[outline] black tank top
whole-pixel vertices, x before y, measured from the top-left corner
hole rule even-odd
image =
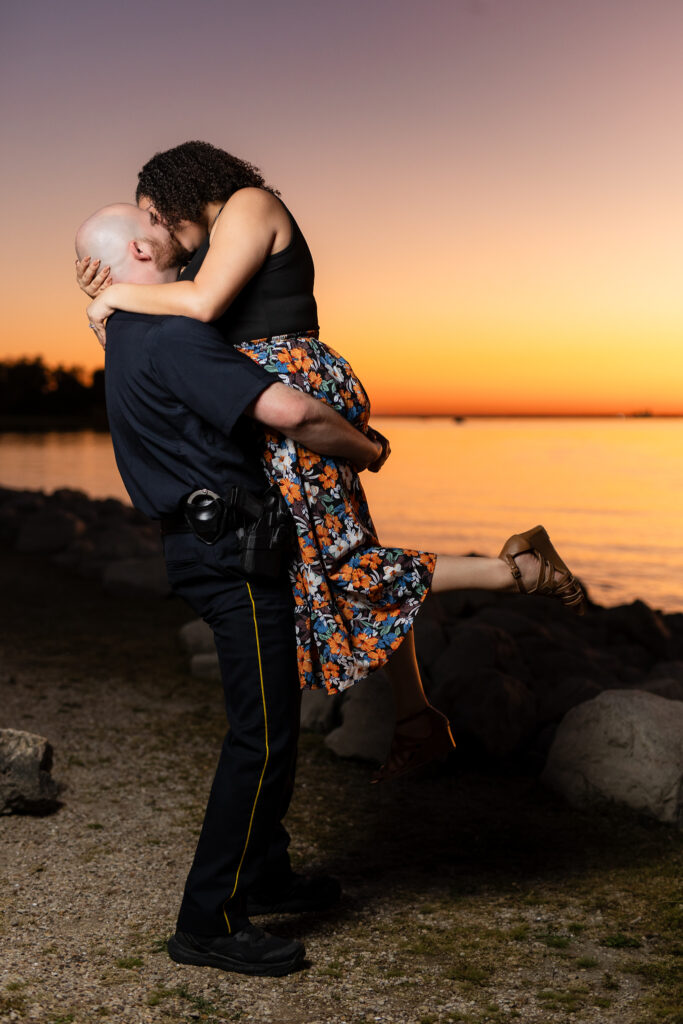
[[[310,251],[303,235],[291,214],[285,207],[291,223],[292,237],[286,248],[268,257],[221,317],[214,322],[227,342],[235,344],[276,335],[309,331],[318,329],[317,308],[313,293],[314,267]],[[181,280],[194,280],[208,251],[210,241],[207,237],[181,275]]]

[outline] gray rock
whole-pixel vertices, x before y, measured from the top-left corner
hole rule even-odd
[[[472,738],[492,757],[504,757],[517,750],[533,731],[536,720],[536,704],[534,696],[522,681],[495,668],[487,667],[472,671],[467,677],[458,678],[450,690],[440,689],[438,693],[430,691],[430,698],[437,708],[449,717],[456,742],[466,736]]]
[[[179,638],[182,649],[189,655],[211,653],[215,654],[215,646],[213,632],[206,622],[200,618],[184,624],[179,631]]]
[[[669,661],[658,662],[653,666],[648,674],[648,682],[660,679],[674,679],[683,683],[683,661],[677,660]]]
[[[612,643],[619,643],[619,636],[626,642],[642,647],[653,656],[659,659],[675,657],[671,631],[662,613],[652,609],[642,601],[637,600],[628,605],[624,605],[612,608],[601,609],[600,614],[602,621],[608,629]]]
[[[575,807],[588,807],[606,802],[621,804],[665,822],[683,827],[683,704],[638,690],[609,690],[571,710],[562,721],[555,736],[542,777],[546,785],[562,793]]]
[[[54,810],[58,805],[59,784],[50,776],[53,758],[53,749],[46,739],[38,735],[12,729],[1,729],[0,734],[0,813],[24,813],[43,814]]]
[[[17,550],[24,553],[55,553],[66,548],[84,533],[85,527],[82,521],[71,512],[57,508],[53,509],[45,508],[30,516],[19,529],[16,545]]]
[[[215,651],[212,653],[202,653],[194,654],[190,661],[190,672],[193,677],[206,680],[215,681],[220,681],[221,677],[220,668],[217,654]]]
[[[649,693],[657,695],[670,700],[683,701],[683,680],[674,678],[669,678],[659,677],[653,680],[649,679],[642,684],[641,689],[645,690]]]
[[[330,694],[324,689],[306,689],[302,691],[301,710],[301,728],[308,731],[325,734],[329,733],[339,722],[343,700],[343,694]]]
[[[138,559],[127,559],[112,562],[105,567],[103,575],[103,584],[105,589],[112,593],[125,595],[133,593],[162,597],[168,596],[171,592],[166,572],[165,563],[161,557]]]
[[[326,737],[325,744],[337,755],[343,757],[353,757],[383,762],[389,749],[394,727],[395,715],[391,684],[384,672],[378,670],[365,679],[357,683],[347,691],[341,708],[342,724]]]
[[[572,708],[598,696],[603,689],[602,680],[597,681],[584,675],[568,675],[559,677],[554,680],[546,679],[544,686],[534,688],[537,704],[537,711],[539,723],[558,722]]]
[[[427,608],[422,608],[414,623],[414,633],[417,658],[421,670],[426,670],[431,676],[431,669],[449,644],[449,637],[442,624],[429,614]]]
[[[93,556],[104,561],[152,557],[162,554],[161,541],[158,532],[152,535],[148,529],[125,522],[105,522],[94,525],[88,531],[86,537],[92,548]]]

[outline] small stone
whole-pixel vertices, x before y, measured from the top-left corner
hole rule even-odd
[[[215,653],[199,653],[192,656],[190,663],[190,672],[193,677],[206,680],[215,681],[219,681],[221,677],[220,667],[217,654]]]
[[[13,729],[1,729],[0,734],[0,813],[13,813],[46,814],[58,806],[57,798],[61,788],[50,775],[53,758],[53,748],[45,738],[35,734]]]
[[[302,691],[301,710],[301,728],[308,731],[325,734],[329,733],[339,722],[341,714],[341,705],[343,701],[343,694],[330,694],[324,689],[306,689]]]
[[[196,619],[184,624],[179,631],[179,640],[184,651],[190,655],[202,653],[215,653],[215,646],[213,632],[207,623],[201,619]]]

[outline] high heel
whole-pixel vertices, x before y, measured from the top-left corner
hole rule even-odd
[[[427,706],[414,714],[398,720],[387,760],[372,779],[372,783],[384,782],[411,772],[435,760],[444,760],[455,746],[448,719],[436,709],[431,706]],[[425,736],[417,736],[400,732],[399,727],[424,716],[428,716],[430,723],[430,730]]]
[[[580,585],[561,558],[552,544],[544,527],[539,525],[525,532],[513,535],[507,540],[498,557],[507,563],[519,591],[525,594],[538,594],[556,597],[578,614],[583,614],[585,610],[585,596]],[[538,574],[536,582],[531,586],[524,586],[521,572],[515,561],[515,557],[528,552],[536,556],[538,563]]]

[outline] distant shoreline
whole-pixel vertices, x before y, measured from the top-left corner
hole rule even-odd
[[[437,413],[396,413],[378,412],[373,415],[378,418],[414,420],[451,420],[457,423],[463,423],[469,420],[639,420],[662,420],[683,419],[683,413],[667,413],[663,414],[641,413],[620,414],[604,413],[587,414],[569,413],[542,413],[538,414],[516,413],[505,414],[501,413],[460,414]],[[0,415],[0,434],[5,433],[76,432],[90,430],[100,433],[109,433],[109,428],[104,414],[86,417],[68,416]]]
[[[77,432],[87,430],[91,430],[101,433],[110,433],[105,414],[86,416],[73,416],[63,415],[57,416],[23,415],[0,415],[0,433],[63,432]]]

